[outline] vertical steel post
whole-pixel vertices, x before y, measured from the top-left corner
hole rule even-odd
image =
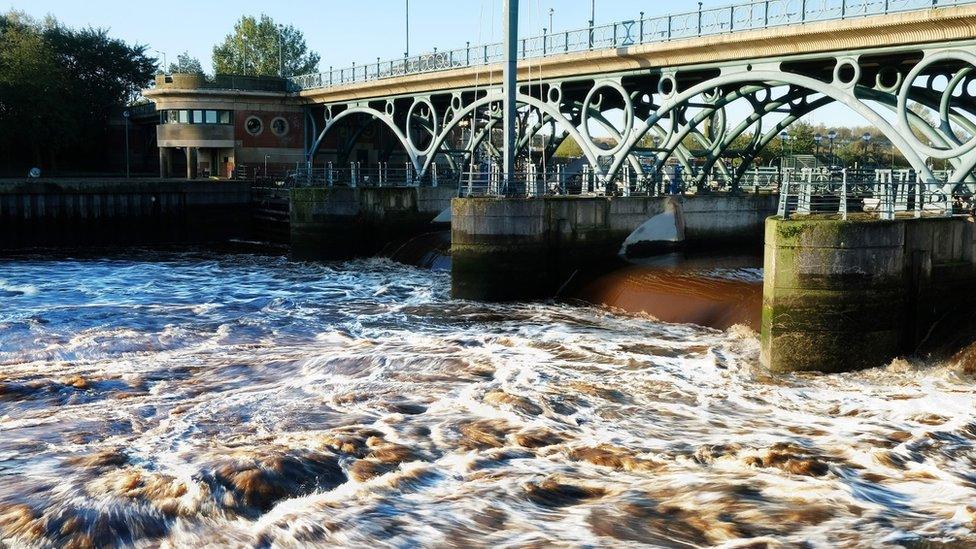
[[[515,170],[516,113],[517,109],[516,101],[517,83],[517,56],[518,10],[519,4],[518,0],[504,0],[504,28],[505,62],[503,72],[503,88],[504,94],[503,117],[504,137],[503,144],[504,182],[506,193]]]
[[[126,179],[130,178],[130,156],[129,133],[130,115],[130,111],[127,109],[123,111],[123,115],[125,126],[125,169]]]

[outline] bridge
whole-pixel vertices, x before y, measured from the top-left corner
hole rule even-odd
[[[576,191],[617,194],[662,193],[675,172],[666,166],[677,164],[697,191],[712,183],[733,191],[756,174],[755,157],[795,121],[838,102],[878,130],[898,149],[920,181],[972,185],[976,154],[976,85],[971,71],[976,64],[976,4],[970,0],[765,0],[527,38],[519,40],[517,149],[519,174],[495,177],[502,153],[498,140],[503,100],[500,44],[479,45],[295,77],[290,82],[308,110],[313,137],[306,148],[310,166],[328,166],[318,160],[323,142],[339,128],[349,128],[334,160],[342,159],[366,127],[377,123],[400,148],[378,158],[404,157],[395,170],[413,181],[467,180],[486,193],[527,195],[567,191],[570,174],[557,172],[552,156],[563,140],[572,139],[582,150],[584,179]],[[356,169],[334,161],[332,178],[352,177]],[[509,179],[523,182],[503,189],[500,182]],[[946,169],[936,173],[932,162],[946,163]]]
[[[842,370],[873,366],[914,349],[921,340],[976,304],[976,231],[971,220],[976,187],[976,0],[756,0],[730,6],[517,39],[514,100],[505,97],[506,47],[501,44],[478,45],[297,76],[268,89],[188,89],[166,75],[148,95],[168,117],[170,147],[186,147],[187,173],[193,173],[192,147],[229,147],[248,139],[251,167],[263,157],[266,176],[269,146],[286,142],[289,128],[300,126],[305,139],[295,142],[289,208],[292,249],[335,259],[382,247],[390,238],[429,230],[429,219],[451,223],[452,291],[457,298],[495,300],[546,298],[586,269],[606,265],[623,253],[691,246],[719,247],[764,241],[766,253],[762,335],[763,361],[774,370]],[[874,126],[904,158],[904,167],[836,166],[832,159],[809,166],[760,166],[760,155],[800,119],[838,105],[850,112],[853,122]],[[227,128],[185,125],[202,108],[237,115]],[[570,139],[580,148],[579,160],[556,160],[556,151]],[[504,121],[514,104],[514,136]],[[266,122],[276,137],[262,133]]]

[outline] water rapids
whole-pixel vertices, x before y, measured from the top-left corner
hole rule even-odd
[[[976,543],[976,429],[972,379],[959,365],[897,362],[885,368],[845,376],[773,376],[759,367],[756,332],[737,325],[722,331],[602,307],[573,304],[484,305],[449,300],[449,275],[377,260],[332,264],[297,263],[270,257],[149,251],[124,258],[70,259],[26,255],[0,261],[0,546],[423,546],[494,547],[561,546],[926,546]]]

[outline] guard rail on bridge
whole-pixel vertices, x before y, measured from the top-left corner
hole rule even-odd
[[[762,29],[937,8],[976,3],[976,0],[755,0],[744,3],[656,17],[625,21],[521,39],[519,43],[519,58],[525,60],[584,51],[635,46],[644,44]],[[427,53],[416,56],[369,63],[289,78],[293,91],[326,88],[347,84],[469,67],[485,66],[504,61],[503,43],[479,44],[457,49]]]
[[[845,221],[851,213],[876,215],[881,219],[891,220],[898,216],[945,216],[973,214],[975,184],[952,185],[946,182],[946,174],[936,174],[937,180],[922,181],[916,172],[909,170],[892,170],[824,172],[806,170],[800,173],[787,172],[781,184],[778,215],[785,219],[796,216],[813,215],[838,216]]]

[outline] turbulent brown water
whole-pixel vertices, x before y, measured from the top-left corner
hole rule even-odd
[[[597,308],[554,304],[487,305],[450,301],[448,275],[377,260],[330,265],[294,263],[279,258],[149,253],[123,259],[56,259],[26,256],[0,262],[0,545],[343,546],[736,546],[754,544],[826,547],[976,543],[976,429],[972,380],[958,365],[894,363],[887,368],[838,376],[771,376],[759,366],[756,333],[738,326],[722,331]]]

